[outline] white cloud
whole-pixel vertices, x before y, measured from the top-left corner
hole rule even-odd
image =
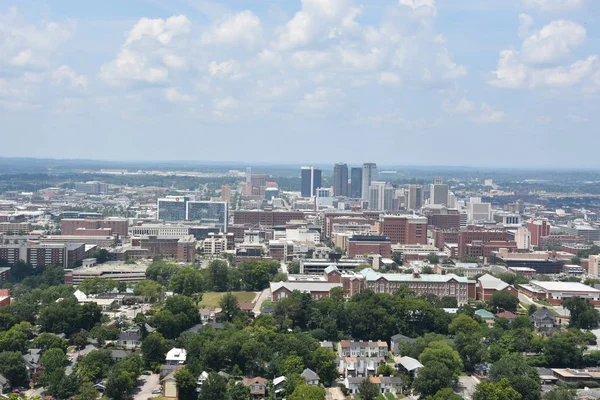
[[[112,85],[123,85],[132,82],[142,82],[152,84],[164,82],[168,77],[169,73],[167,69],[159,65],[154,65],[145,55],[123,48],[116,59],[102,66],[100,72],[100,77],[108,83]]]
[[[240,64],[235,60],[229,60],[218,63],[213,61],[209,64],[208,69],[211,76],[222,78],[229,78],[234,80],[239,79],[243,76],[240,70]]]
[[[52,78],[55,83],[62,84],[68,84],[71,88],[87,90],[88,81],[87,78],[83,75],[78,74],[70,67],[66,65],[62,65],[56,69],[52,73]]]
[[[341,90],[335,88],[325,87],[317,87],[314,92],[304,94],[303,99],[301,103],[301,107],[310,111],[318,111],[339,105],[341,98],[343,94]]]
[[[586,0],[523,0],[523,5],[527,8],[534,9],[538,11],[545,12],[553,12],[557,13],[560,12],[573,11],[582,8],[586,2]]]
[[[275,67],[282,65],[282,56],[278,52],[268,49],[263,49],[258,55],[258,59],[260,63],[270,66]]]
[[[129,45],[146,37],[156,40],[165,46],[170,43],[173,37],[189,33],[190,29],[191,23],[187,17],[183,15],[176,15],[164,20],[159,18],[155,19],[143,18],[138,21],[130,31],[124,46]]]
[[[486,103],[482,103],[480,107],[480,114],[471,120],[478,123],[489,124],[500,123],[504,121],[505,117],[505,113],[503,111],[497,110],[492,107]]]
[[[451,58],[446,49],[444,51],[440,51],[436,56],[436,62],[437,66],[441,68],[442,72],[442,77],[445,79],[456,79],[461,78],[467,75],[467,70],[464,66],[456,64]]]
[[[52,59],[59,47],[71,37],[74,29],[74,24],[68,21],[63,23],[52,21],[37,25],[29,24],[19,13],[16,7],[12,7],[4,14],[0,13],[0,64],[4,63],[16,67],[31,67],[35,68],[46,67],[52,64]]]
[[[291,57],[292,63],[296,68],[301,69],[312,69],[326,66],[331,62],[333,57],[331,53],[324,51],[320,51],[307,50],[303,51],[298,51],[293,53]]]
[[[370,70],[379,68],[385,56],[384,52],[378,48],[372,48],[368,51],[363,53],[350,48],[346,48],[340,47],[339,51],[341,58],[342,64],[358,70]]]
[[[530,35],[530,31],[534,21],[532,17],[526,14],[523,13],[519,15],[519,28],[518,32],[520,39],[524,39]]]
[[[521,51],[523,61],[527,63],[538,64],[552,63],[560,60],[569,55],[572,49],[583,44],[586,38],[586,31],[584,27],[571,21],[563,20],[557,20],[543,27],[540,31],[535,33],[524,40]]]
[[[174,54],[165,54],[162,59],[163,62],[166,67],[174,69],[185,69],[187,68],[187,64],[186,59],[182,57]]]
[[[595,91],[600,89],[600,82],[595,82],[594,76],[600,73],[600,65],[599,56],[593,55],[584,59],[561,65],[557,63],[567,57],[575,47],[582,45],[585,40],[586,34],[584,27],[570,21],[558,20],[550,23],[524,40],[521,51],[507,49],[500,52],[497,69],[491,72],[491,76],[488,80],[488,84],[500,88],[512,89],[529,88],[563,88],[572,86],[581,85],[584,91]]]
[[[437,12],[435,5],[435,0],[399,0],[400,5],[408,7],[412,9],[416,16],[425,17],[431,17],[436,16]]]
[[[118,85],[125,86],[131,83],[160,84],[166,82],[170,75],[169,70],[179,70],[187,68],[187,61],[183,54],[186,50],[185,39],[191,29],[191,23],[185,15],[177,15],[164,19],[157,19],[141,18],[128,33],[126,40],[115,59],[101,66],[99,77],[111,85]]]
[[[260,44],[263,40],[262,35],[262,27],[259,17],[247,10],[234,15],[226,15],[214,23],[202,36],[202,43],[209,45],[215,45],[240,46],[248,48],[253,48]]]
[[[355,6],[351,0],[302,0],[302,5],[301,10],[296,13],[292,19],[287,22],[285,26],[280,28],[279,33],[274,45],[281,50],[289,50],[308,45],[319,38],[323,39],[325,38],[330,40],[344,35],[358,28],[355,18],[361,13],[361,7]]]
[[[229,110],[237,107],[239,103],[235,98],[231,96],[226,96],[228,97],[218,98],[213,100],[213,108],[217,110]]]
[[[378,83],[381,85],[389,85],[393,86],[398,85],[401,83],[401,79],[396,73],[390,72],[380,72]]]
[[[178,88],[172,87],[165,90],[165,98],[170,102],[189,102],[193,100],[193,97],[189,95],[180,92]]]
[[[446,112],[452,114],[464,114],[471,113],[475,108],[474,103],[463,97],[458,102],[447,100],[442,101],[442,109]]]

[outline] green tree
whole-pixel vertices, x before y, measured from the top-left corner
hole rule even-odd
[[[65,353],[62,349],[58,348],[53,348],[44,352],[40,359],[40,364],[46,372],[51,372],[55,370],[64,368],[68,364],[68,359]]]
[[[431,342],[419,357],[419,361],[425,366],[429,363],[435,362],[444,364],[452,374],[452,378],[456,380],[462,369],[462,363],[458,352],[451,347],[447,342]]]
[[[336,356],[334,352],[319,346],[313,353],[312,361],[312,365],[317,373],[321,379],[321,382],[326,386],[330,386],[334,380],[337,375],[337,367],[335,362]]]
[[[175,374],[176,383],[178,390],[178,399],[183,400],[192,400],[198,398],[196,390],[196,377],[191,373],[187,367],[178,370]]]
[[[300,264],[297,262],[291,262],[287,264],[287,269],[289,274],[299,274],[300,272]]]
[[[388,364],[387,363],[385,364],[380,365],[377,370],[377,375],[390,376],[394,375],[396,371],[395,370],[395,369]]]
[[[94,386],[95,385],[91,382],[83,382],[80,387],[79,389],[79,393],[75,396],[75,400],[97,400],[98,398],[98,392]]]
[[[136,296],[140,296],[144,297],[145,301],[152,301],[160,299],[164,294],[166,290],[164,286],[159,283],[152,280],[144,280],[137,283],[134,287],[134,293]]]
[[[113,363],[110,350],[104,349],[96,349],[85,355],[77,364],[77,374],[82,382],[94,382],[98,379],[105,378],[108,374],[110,369],[114,363]]]
[[[154,260],[151,265],[147,268],[146,273],[147,278],[154,281],[159,283],[163,286],[168,286],[171,276],[177,271],[179,267],[175,265],[167,263],[162,260]]]
[[[165,338],[172,339],[178,337],[182,332],[198,323],[200,319],[197,307],[192,299],[188,297],[180,295],[175,295],[170,297],[166,300],[164,308],[156,313],[152,321],[154,325]]]
[[[143,339],[141,347],[142,354],[142,358],[146,367],[149,368],[153,368],[163,363],[167,350],[167,344],[165,338],[158,332],[151,333]]]
[[[10,381],[13,386],[22,386],[27,378],[27,371],[24,360],[21,353],[17,352],[8,352],[0,352],[0,373],[6,377]]]
[[[218,292],[224,292],[228,290],[229,286],[229,267],[227,261],[217,259],[210,262],[208,268],[208,281],[207,283],[210,290]]]
[[[247,400],[250,396],[250,388],[239,381],[231,380],[227,386],[227,390],[225,400]]]
[[[198,395],[198,400],[206,400],[221,399],[225,398],[227,391],[227,384],[224,378],[216,373],[212,372],[208,374],[208,377],[202,385],[199,396]]]
[[[594,308],[594,305],[579,297],[570,297],[562,302],[563,307],[570,311],[569,327],[572,327],[582,329],[593,329],[597,327],[600,319],[600,312]]]
[[[473,334],[481,329],[480,325],[472,318],[466,314],[460,313],[454,318],[448,328],[451,333],[456,334],[463,333],[469,335]]]
[[[483,382],[479,384],[473,396],[473,400],[521,400],[522,398],[521,394],[511,387],[510,382],[504,378],[496,382]]]
[[[359,385],[358,389],[358,393],[360,394],[362,400],[375,400],[379,394],[379,388],[376,384],[372,382],[366,377]]]
[[[546,393],[543,397],[544,400],[577,400],[577,394],[575,390],[564,388],[556,388]]]
[[[502,291],[496,291],[492,296],[489,301],[490,306],[494,307],[497,310],[505,310],[513,312],[516,312],[519,302],[518,298],[510,293]]]
[[[175,293],[181,294],[186,296],[190,296],[195,293],[202,292],[203,288],[203,278],[201,272],[193,266],[185,266],[180,268],[171,276],[169,286]]]
[[[432,400],[461,400],[464,398],[454,392],[451,388],[444,388],[440,390],[437,393],[428,399]]]
[[[427,265],[421,268],[421,274],[425,275],[434,274],[434,271],[432,267]]]
[[[546,342],[544,348],[544,356],[546,360],[546,364],[555,367],[569,367],[573,368],[581,366],[583,359],[583,354],[587,344],[583,340],[581,336],[576,334],[572,329],[563,333],[558,333],[550,337]]]
[[[421,394],[423,398],[434,395],[442,389],[450,387],[454,384],[456,380],[453,373],[443,362],[432,361],[420,369],[418,374],[413,383],[414,389]]]
[[[434,253],[430,253],[429,255],[428,253],[427,260],[432,264],[439,264],[440,260],[439,256],[438,255]]]
[[[42,352],[48,349],[54,348],[58,348],[66,352],[68,346],[68,342],[64,339],[57,336],[53,334],[47,333],[42,333],[33,339],[33,344],[34,348],[39,348]]]
[[[286,376],[294,373],[299,375],[304,369],[304,363],[302,357],[295,355],[289,355],[284,361],[282,369],[282,375]]]
[[[507,379],[512,387],[514,389],[523,396],[522,400],[540,400],[541,386],[538,372],[534,367],[530,366],[524,358],[518,354],[509,354],[504,356],[498,361],[491,366],[489,376],[491,382],[498,382],[503,379]]]
[[[293,393],[289,396],[289,400],[325,400],[325,392],[323,388],[314,386],[310,386],[305,384],[301,384],[296,387]],[[362,399],[367,399],[366,397],[362,396]]]
[[[78,289],[88,295],[100,294],[109,292],[117,287],[117,282],[108,278],[95,277],[91,278],[86,278],[78,285]]]
[[[237,317],[241,316],[242,312],[239,307],[238,301],[236,297],[231,293],[227,293],[219,300],[219,307],[221,308],[220,319],[224,322],[231,322]]]
[[[470,334],[459,332],[455,338],[455,347],[459,354],[464,367],[465,371],[470,372],[474,371],[475,366],[480,363],[486,358],[487,352],[487,348],[484,343],[484,338],[480,331]]]

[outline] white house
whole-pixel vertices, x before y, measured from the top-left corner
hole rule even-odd
[[[187,357],[187,352],[185,349],[177,348],[171,348],[173,349],[169,350],[166,356],[166,364],[169,365],[184,365],[186,361]]]

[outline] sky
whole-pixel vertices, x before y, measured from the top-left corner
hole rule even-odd
[[[0,156],[126,160],[185,160],[322,164],[375,162],[386,165],[442,165],[600,168],[600,0],[220,0],[46,0],[0,0]]]

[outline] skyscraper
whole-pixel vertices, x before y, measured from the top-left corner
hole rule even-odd
[[[321,179],[322,173],[321,169],[311,166],[301,167],[301,197],[311,197],[316,195],[316,189],[321,187]]]
[[[410,210],[418,210],[422,207],[423,203],[423,186],[419,185],[412,184],[408,186],[408,191],[407,208]]]
[[[448,201],[449,187],[447,184],[442,184],[442,178],[438,176],[439,177],[434,177],[433,184],[430,185],[430,199],[429,203],[434,204],[447,206]]]
[[[362,194],[362,168],[358,167],[352,167],[351,170],[351,177],[350,191],[349,196],[352,198],[361,198]]]
[[[158,208],[157,219],[165,221],[184,221],[186,218],[186,204],[188,199],[183,196],[168,196],[170,197],[158,199]]]
[[[367,200],[369,199],[369,188],[372,182],[376,180],[377,176],[377,167],[375,163],[364,163],[362,169],[362,182],[361,195],[362,199]]]
[[[389,211],[393,209],[394,201],[393,202],[395,190],[392,185],[382,182],[373,181],[369,189],[369,209],[372,210],[385,211]]]
[[[348,197],[348,168],[347,164],[343,163],[338,163],[334,166],[333,183],[333,196],[341,196]]]

